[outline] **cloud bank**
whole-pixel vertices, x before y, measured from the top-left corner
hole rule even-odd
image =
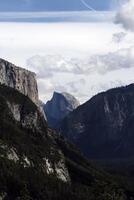
[[[0,21],[3,22],[34,22],[38,23],[45,22],[105,22],[107,21],[112,22],[113,19],[115,15],[115,12],[105,11],[95,11],[97,12],[91,11],[61,11],[59,12],[0,12]]]
[[[125,29],[129,30],[134,31],[134,0],[129,0],[124,4],[122,5],[124,6],[122,6],[117,14],[116,19],[116,23],[122,24]]]
[[[38,78],[42,79],[49,78],[56,75],[58,73],[65,73],[77,75],[84,75],[86,76],[92,73],[96,73],[103,74],[103,75],[112,71],[118,70],[121,69],[125,69],[134,67],[134,46],[130,46],[132,47],[117,50],[117,51],[110,52],[106,54],[100,55],[95,55],[82,59],[76,58],[70,57],[72,58],[67,58],[60,55],[49,55],[41,56],[37,55],[32,57],[27,60],[27,65],[37,73]]]
[[[128,84],[134,82],[133,73],[134,75],[134,46],[130,46],[129,48],[125,48],[119,49],[115,51],[104,54],[98,54],[86,57],[84,59],[76,57],[69,57],[53,54],[55,55],[43,55],[45,56],[38,55],[31,57],[27,60],[27,64],[29,68],[37,73],[38,82],[39,86],[39,90],[41,94],[41,98],[44,99],[46,98],[46,94],[51,94],[52,96],[53,91],[64,92],[64,91],[69,92],[75,95],[82,102],[88,99],[99,92],[104,91],[111,88]]]

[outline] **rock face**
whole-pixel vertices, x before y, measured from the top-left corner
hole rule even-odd
[[[47,119],[44,109],[45,104],[44,104],[40,99],[38,104],[39,104],[40,113],[41,112],[47,122]]]
[[[36,105],[26,96],[10,87],[0,85],[0,198],[12,200],[12,199],[51,200],[63,200],[63,195],[65,200],[77,199],[82,200],[87,199],[109,199],[119,199],[126,200],[126,196],[123,189],[121,192],[121,188],[110,179],[105,173],[95,169],[80,153],[73,145],[71,145],[55,132],[47,127],[47,123]]]
[[[61,130],[66,137],[77,145],[88,158],[103,159],[118,158],[125,157],[129,157],[134,155],[134,84],[124,87],[109,90],[109,91],[101,93],[95,96],[90,100],[76,109],[76,110],[71,113],[62,121],[61,126]]]
[[[0,112],[1,110],[0,118],[1,122],[0,129],[0,140],[1,142],[0,146],[6,154],[8,160],[13,160],[15,163],[21,161],[23,164],[24,168],[34,166],[38,159],[34,161],[34,155],[28,155],[26,152],[24,153],[23,144],[18,144],[22,148],[21,151],[22,152],[18,151],[18,147],[14,143],[18,142],[18,138],[13,138],[13,142],[11,146],[7,143],[2,142],[3,139],[1,137],[2,134],[6,134],[5,124],[10,127],[9,133],[16,130],[16,135],[18,131],[22,132],[19,139],[23,143],[23,139],[25,138],[25,133],[29,133],[29,137],[27,134],[28,143],[25,141],[29,147],[24,147],[25,148],[34,148],[29,146],[34,142],[30,139],[33,138],[38,144],[38,137],[42,139],[44,147],[40,144],[38,148],[40,148],[45,152],[40,152],[40,156],[41,160],[39,161],[42,166],[44,173],[55,175],[59,179],[63,180],[65,183],[70,181],[69,173],[65,165],[65,159],[63,154],[55,143],[52,131],[48,130],[46,122],[42,114],[36,105],[27,97],[15,90],[11,88],[1,85],[0,88]],[[51,167],[52,171],[48,173],[48,162]],[[14,123],[14,128],[10,125]],[[56,150],[52,152],[51,148]],[[37,158],[35,153],[35,157]],[[35,151],[35,149],[32,150]],[[3,115],[3,120],[2,118]]]
[[[27,96],[36,104],[38,104],[38,95],[37,82],[34,73],[19,67],[17,67],[14,65],[2,59],[0,59],[0,83],[13,88],[17,90],[26,96]]]
[[[46,105],[44,107],[44,111],[45,111],[49,126],[53,128],[55,128],[59,122],[61,120],[66,116],[80,105],[80,104],[76,98],[71,95],[67,93],[60,93],[54,92],[52,99],[46,103]]]

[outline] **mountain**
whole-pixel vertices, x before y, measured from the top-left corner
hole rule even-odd
[[[129,86],[112,89],[97,95],[92,98],[87,102],[79,107],[71,113],[62,121],[61,126],[61,130],[64,136],[77,145],[81,150],[87,158],[100,159],[128,158],[134,155],[134,84],[129,85]]]
[[[90,162],[86,160],[76,148],[62,137],[58,135],[55,131],[49,129],[40,109],[30,98],[12,87],[7,86],[3,84],[0,84],[0,199],[7,200],[5,199],[12,200],[62,200],[74,200],[76,199],[81,200],[97,200],[101,199],[105,200],[118,199],[125,200],[130,198],[122,186],[115,181],[114,178],[101,170],[96,169]]]
[[[44,109],[47,119],[49,127],[56,128],[57,124],[66,116],[80,105],[80,104],[77,99],[70,94],[63,92],[65,93],[60,93],[54,92],[52,99],[45,104]]]
[[[2,59],[0,59],[0,83],[13,88],[19,91],[23,94],[29,97],[34,103],[38,104],[38,91],[36,77],[35,73],[29,71],[25,69],[18,67],[11,63]]]

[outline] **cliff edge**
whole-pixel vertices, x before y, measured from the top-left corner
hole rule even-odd
[[[17,90],[26,96],[28,96],[37,106],[38,102],[38,91],[36,77],[35,73],[29,71],[25,69],[18,67],[11,63],[2,59],[0,59],[0,84],[4,84],[6,86],[13,88]]]

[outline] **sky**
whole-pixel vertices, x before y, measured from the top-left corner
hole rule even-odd
[[[88,100],[94,95],[98,93],[114,87],[123,86],[134,82],[134,8],[134,0],[124,1],[104,1],[96,0],[92,1],[88,0],[81,5],[81,1],[65,0],[53,0],[53,6],[51,0],[37,0],[19,0],[12,0],[12,6],[11,4],[11,0],[0,0],[1,5],[0,20],[0,57],[5,59],[17,65],[36,72],[38,83],[40,99],[45,102],[51,98],[54,91],[61,92],[66,92],[70,93],[79,99],[81,103],[82,103]],[[62,1],[65,4],[58,3]],[[24,5],[20,9],[20,5]],[[17,12],[20,10],[23,12]]]
[[[98,10],[108,10],[112,8],[118,4],[118,0],[83,0],[85,1],[77,0],[0,0],[0,11],[73,11],[88,10],[88,8],[87,8],[89,5],[95,9]]]

